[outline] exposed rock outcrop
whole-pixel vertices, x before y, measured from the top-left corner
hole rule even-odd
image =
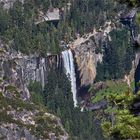
[[[111,41],[111,37],[109,36],[109,32],[113,30],[116,27],[110,22],[106,22],[106,23],[103,28],[104,29],[99,29],[99,31],[97,31],[94,29],[93,33],[88,34],[82,37],[77,36],[77,40],[76,40],[72,43],[70,47],[74,50],[75,54],[76,61],[78,68],[79,73],[80,71],[81,86],[83,85],[87,85],[92,84],[96,76],[96,71],[97,63],[100,62],[101,64],[103,56],[102,52],[102,48],[101,47],[104,42],[106,42],[107,38],[110,42]]]
[[[44,89],[44,86],[47,82],[47,75],[50,68],[57,69],[62,69],[62,60],[61,55],[54,55],[48,54],[48,55],[44,57],[37,55],[28,55],[28,56],[14,51],[7,48],[7,50],[8,51],[3,50],[3,46],[1,42],[1,47],[0,51],[1,55],[1,68],[3,71],[4,72],[0,75],[6,78],[9,78],[9,80],[12,84],[14,80],[15,81],[15,77],[18,77],[18,79],[16,79],[18,81],[15,86],[18,86],[22,91],[26,91],[25,86],[23,87],[19,86],[21,85],[20,82],[23,85],[29,85],[27,84],[31,81],[39,81]],[[9,61],[7,62],[5,64],[5,61]],[[4,55],[2,52],[4,51]],[[8,68],[10,67],[11,69]],[[21,80],[22,78],[22,82]]]
[[[27,62],[29,61],[27,56],[23,56],[16,53],[10,52],[8,47],[1,42],[0,49],[0,139],[9,140],[17,140],[21,139],[28,140],[49,139],[52,140],[57,139],[64,140],[68,139],[68,135],[64,129],[61,123],[60,119],[53,115],[46,112],[46,108],[40,107],[40,106],[33,103],[30,98],[30,94],[28,90],[26,81],[32,80],[34,78],[38,78],[33,73],[38,71],[38,75],[45,70],[45,59],[41,58],[39,62],[38,69],[36,69],[37,67],[37,61],[33,58],[29,60],[34,62]],[[35,80],[39,80],[41,79],[37,79]],[[43,77],[45,77],[44,74]],[[42,76],[37,76],[40,77]]]
[[[17,0],[0,0],[0,3],[3,4],[3,8],[8,10],[9,8],[13,6],[13,3]],[[19,1],[23,3],[24,1],[25,0],[21,0]]]

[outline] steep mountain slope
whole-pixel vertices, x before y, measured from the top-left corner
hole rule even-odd
[[[47,139],[59,139],[64,140],[68,139],[68,135],[64,129],[61,123],[61,120],[55,116],[47,112],[46,108],[41,105],[38,105],[32,102],[30,96],[25,80],[22,76],[22,72],[20,68],[23,66],[19,64],[18,65],[17,61],[19,57],[16,53],[14,54],[9,52],[9,48],[1,42],[0,49],[0,138],[5,140],[10,139],[8,140],[13,140],[24,139],[28,140]]]

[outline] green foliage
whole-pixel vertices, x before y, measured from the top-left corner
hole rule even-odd
[[[43,96],[42,91],[43,93],[42,88],[42,84],[41,86],[40,82],[35,81],[31,81],[29,84],[28,88],[31,94],[31,98],[32,102],[39,105],[43,105],[44,103]]]
[[[114,95],[121,94],[130,90],[132,89],[129,89],[126,83],[120,81],[116,82],[118,81],[115,82],[111,81],[106,81],[106,86],[108,87],[104,89],[97,92],[95,96],[94,93],[93,93],[92,92],[92,91],[91,89],[91,94],[92,94],[94,95],[92,97],[92,102],[94,103],[99,101],[105,98],[110,95]]]
[[[113,137],[116,139],[138,139],[140,138],[140,134],[139,130],[140,128],[139,124],[140,122],[140,117],[138,116],[134,116],[134,114],[131,114],[130,110],[129,112],[129,107],[133,102],[133,100],[138,97],[136,97],[130,92],[126,92],[122,94],[112,94],[108,96],[109,106],[110,110],[109,108],[106,112],[110,117],[110,122],[109,120],[103,121],[102,126],[103,131],[104,129],[104,135],[108,137],[112,136]]]
[[[140,117],[138,116],[134,116],[129,110],[130,105],[132,104],[135,98],[140,95],[137,95],[136,97],[129,91],[126,92],[121,94],[122,93],[115,93],[108,95],[109,106],[106,113],[109,115],[108,119],[107,117],[105,122],[104,120],[102,124],[102,128],[104,131],[104,135],[108,137],[113,137],[118,140],[125,139],[140,139],[140,133],[139,131],[140,127],[139,122],[140,124]],[[140,5],[140,2],[136,0],[116,0],[118,1],[122,4],[126,4],[131,7],[135,7]],[[139,22],[139,14],[137,14],[136,17],[136,21]]]
[[[112,41],[107,43],[109,44],[106,46],[104,46],[104,50],[103,54],[104,54],[103,58],[103,62],[97,66],[97,74],[96,81],[104,80],[109,79],[117,79],[124,78],[122,77],[126,74],[128,74],[132,67],[132,61],[134,57],[134,52],[131,46],[130,45],[128,37],[128,33],[127,30],[121,29],[122,30],[112,31],[110,34],[112,38]]]
[[[3,39],[8,43],[12,40],[12,44],[10,44],[15,50],[20,51],[27,54],[36,52],[40,54],[46,55],[47,51],[48,52],[55,54],[60,52],[59,44],[59,40],[58,38],[59,34],[58,30],[54,29],[57,28],[52,24],[50,25],[46,23],[42,23],[46,26],[39,25],[35,25],[35,22],[34,22],[37,17],[37,10],[43,6],[44,6],[47,10],[49,6],[48,1],[44,0],[45,1],[39,1],[42,3],[39,3],[35,0],[25,0],[23,5],[19,0],[18,0],[14,2],[13,7],[11,7],[9,11],[4,10],[2,6],[0,6],[0,34]],[[51,40],[49,40],[49,37],[51,37]]]
[[[12,86],[13,85],[9,85],[5,87],[5,90],[12,91],[10,92],[16,91],[16,87]]]
[[[120,81],[116,82],[109,81],[105,84],[107,84],[107,88],[99,91],[96,94],[92,99],[93,104],[94,103],[99,101],[103,99],[103,98],[107,100],[108,104],[107,103],[107,108],[102,112],[104,112],[102,117],[101,118],[102,122],[101,124],[104,134],[104,136],[108,139],[112,138],[117,140],[128,139],[140,139],[139,126],[140,121],[140,117],[133,114],[130,111],[131,106],[136,98],[140,96],[138,94],[137,96],[132,94],[132,89],[127,87],[128,86],[124,83]]]
[[[1,8],[0,13],[0,35],[1,35],[9,28],[10,24],[10,17],[8,13],[3,9],[1,5],[0,6],[0,10]]]
[[[104,134],[107,136],[112,136],[116,138],[117,139],[139,139],[140,137],[140,133],[139,131],[140,127],[139,125],[140,121],[140,117],[135,117],[131,114],[130,113],[128,110],[118,110],[120,111],[116,112],[115,117],[115,124],[112,125],[111,122],[104,122],[102,125],[103,131],[104,129]]]
[[[139,25],[140,22],[140,12],[136,14],[136,21]]]
[[[29,85],[28,86],[29,91],[31,92],[42,93],[42,87],[40,82],[34,81],[30,81]]]
[[[76,140],[86,140],[84,139],[92,140],[96,138],[98,140],[103,139],[102,135],[101,134],[100,129],[93,125],[92,120],[92,112],[81,112],[79,108],[74,108],[73,103],[73,102],[70,83],[67,77],[64,73],[61,73],[52,69],[51,69],[48,76],[48,82],[42,95],[42,89],[40,83],[31,81],[29,85],[29,89],[31,93],[31,98],[33,102],[37,105],[40,105],[42,112],[41,111],[35,116],[35,120],[37,124],[38,124],[36,128],[30,128],[33,134],[34,134],[38,137],[44,136],[46,138],[48,137],[48,133],[44,131],[48,130],[47,131],[49,132],[53,129],[57,135],[63,134],[63,131],[58,126],[54,127],[57,122],[56,120],[50,117],[44,116],[43,113],[46,109],[43,104],[46,103],[45,104],[47,108],[51,113],[55,114],[60,117],[65,128],[69,134],[71,139]],[[43,103],[41,98],[45,98]]]
[[[108,19],[112,19],[116,13],[111,11],[115,8],[116,8],[116,12],[119,8],[115,5],[113,4],[113,0],[109,1],[100,0],[100,1],[95,0],[81,1],[82,0],[71,1],[72,4],[69,12],[64,13],[64,20],[61,20],[58,24],[58,25],[51,23],[42,23],[38,25],[35,25],[35,20],[38,16],[38,9],[40,9],[45,12],[47,12],[48,8],[52,6],[52,7],[56,7],[61,8],[66,5],[69,1],[69,0],[60,1],[60,0],[51,1],[51,3],[47,0],[25,0],[23,4],[18,0],[14,2],[13,6],[8,12],[1,7],[0,10],[0,27],[1,35],[7,42],[7,43],[12,40],[12,47],[16,49],[18,51],[20,51],[24,53],[32,53],[37,52],[43,54],[43,55],[49,52],[54,54],[60,52],[60,48],[59,45],[61,40],[63,40],[68,43],[74,36],[75,38],[75,33],[79,32],[77,33],[83,34],[86,32],[92,31],[94,27],[98,27],[104,24],[104,22]],[[106,13],[106,16],[104,16],[104,13]]]
[[[97,124],[93,124],[92,112],[82,112],[81,113],[80,108],[74,108],[73,103],[72,95],[70,85],[70,83],[68,79],[64,73],[60,73],[56,71],[52,70],[51,70],[48,76],[48,82],[46,86],[45,87],[44,93],[45,103],[48,109],[53,113],[60,117],[65,128],[70,135],[72,140],[84,140],[86,139],[91,140],[98,139],[96,140],[104,139],[100,131],[100,127],[99,129],[96,125]]]
[[[108,1],[100,0],[101,1],[95,0],[76,0],[72,5],[70,16],[71,17],[67,17],[72,21],[69,23],[73,23],[70,25],[75,27],[73,28],[72,26],[72,30],[74,29],[75,31],[80,33],[81,34],[88,32],[93,30],[93,27],[98,27],[104,24],[104,22],[108,19],[112,19],[115,14],[115,12],[113,12],[113,8],[116,8],[116,5],[114,5],[112,0]],[[104,12],[106,12],[106,16],[104,16]]]

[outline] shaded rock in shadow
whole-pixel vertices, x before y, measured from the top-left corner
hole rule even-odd
[[[105,109],[107,106],[107,101],[106,100],[102,100],[96,103],[92,103],[94,104],[90,103],[87,105],[86,104],[86,108],[87,110],[91,110],[95,111],[93,110]]]
[[[140,97],[136,97],[133,101],[132,104],[131,104],[129,109],[131,113],[135,115],[135,116],[140,115]]]

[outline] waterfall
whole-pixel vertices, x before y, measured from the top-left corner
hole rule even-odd
[[[74,63],[73,55],[70,49],[68,50],[66,50],[62,52],[62,56],[64,64],[64,67],[66,71],[67,76],[69,76],[71,83],[71,91],[73,95],[74,108],[75,107],[76,107],[78,102],[77,101],[77,97],[76,82],[76,78],[75,74],[76,76],[75,72]]]

